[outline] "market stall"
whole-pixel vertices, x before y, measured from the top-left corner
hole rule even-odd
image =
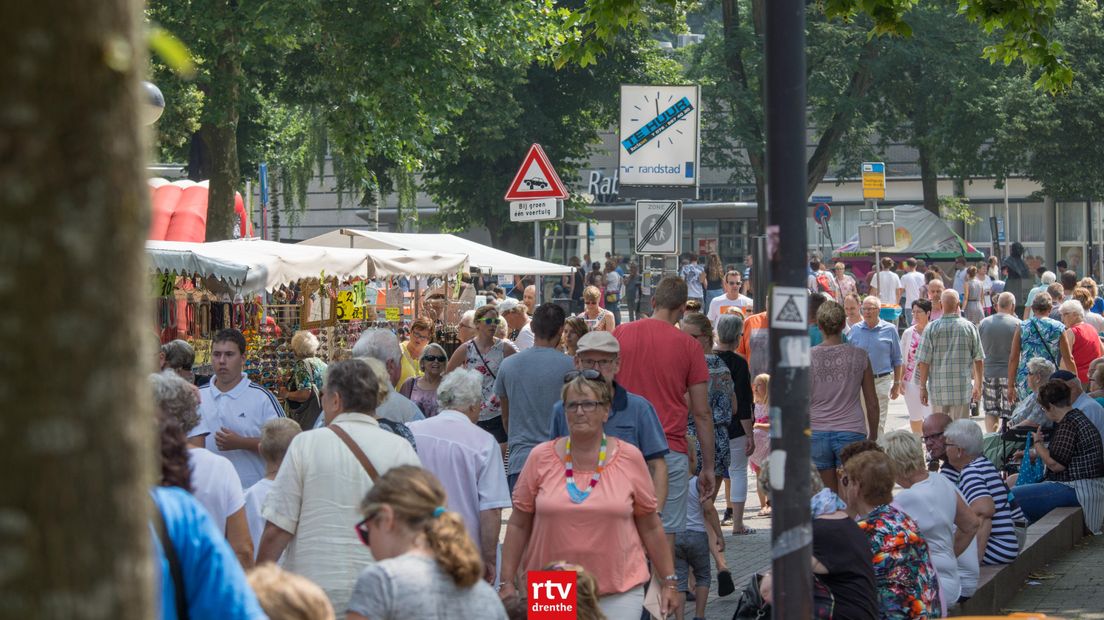
[[[247,375],[260,384],[277,392],[295,361],[289,346],[292,335],[303,328],[317,334],[321,343],[319,357],[330,361],[349,349],[366,327],[384,326],[401,333],[415,313],[393,281],[393,277],[454,274],[467,268],[467,255],[456,253],[335,248],[286,244],[253,239],[204,243],[147,241],[147,253],[153,270],[159,334],[163,342],[179,337],[191,342],[197,353],[196,374],[209,371],[211,336],[221,328],[238,328],[247,336]]]
[[[478,268],[486,275],[522,275],[545,276],[568,275],[574,271],[573,267],[523,257],[450,234],[429,234],[381,232],[342,228],[304,241],[298,245],[318,246],[334,248],[385,249],[412,251],[434,251],[443,248],[469,256],[469,266]]]

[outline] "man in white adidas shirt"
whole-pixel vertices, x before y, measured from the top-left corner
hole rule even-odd
[[[243,372],[246,343],[243,334],[238,329],[225,329],[218,332],[213,339],[211,358],[215,373],[210,383],[200,389],[200,424],[190,432],[189,437],[205,436],[205,449],[230,460],[237,472],[243,488],[248,488],[265,476],[265,465],[259,451],[261,428],[268,420],[284,416],[283,410],[272,393],[249,380]]]

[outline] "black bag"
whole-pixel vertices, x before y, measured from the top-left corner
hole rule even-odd
[[[322,410],[317,392],[312,390],[308,399],[302,403],[295,403],[294,401],[288,400],[289,417],[299,423],[302,430],[309,430],[313,429]]]
[[[762,575],[756,573],[751,576],[740,594],[732,620],[768,620],[771,616],[771,608],[764,601],[760,593],[760,586]]]

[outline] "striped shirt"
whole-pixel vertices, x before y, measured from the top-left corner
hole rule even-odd
[[[1018,542],[1014,528],[1013,522],[1026,519],[1018,506],[1011,505],[1009,501],[1009,490],[1002,481],[999,473],[991,463],[983,456],[979,456],[961,470],[958,487],[965,497],[967,503],[971,504],[976,500],[989,496],[993,499],[995,510],[992,519],[992,525],[985,551],[983,561],[984,565],[1006,564],[1015,560],[1018,554]]]

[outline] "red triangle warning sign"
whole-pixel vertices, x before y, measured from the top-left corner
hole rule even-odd
[[[542,198],[551,198],[564,199],[568,197],[568,193],[551,164],[547,156],[539,144],[533,144],[526,155],[505,196],[505,200],[512,201],[517,201]]]

